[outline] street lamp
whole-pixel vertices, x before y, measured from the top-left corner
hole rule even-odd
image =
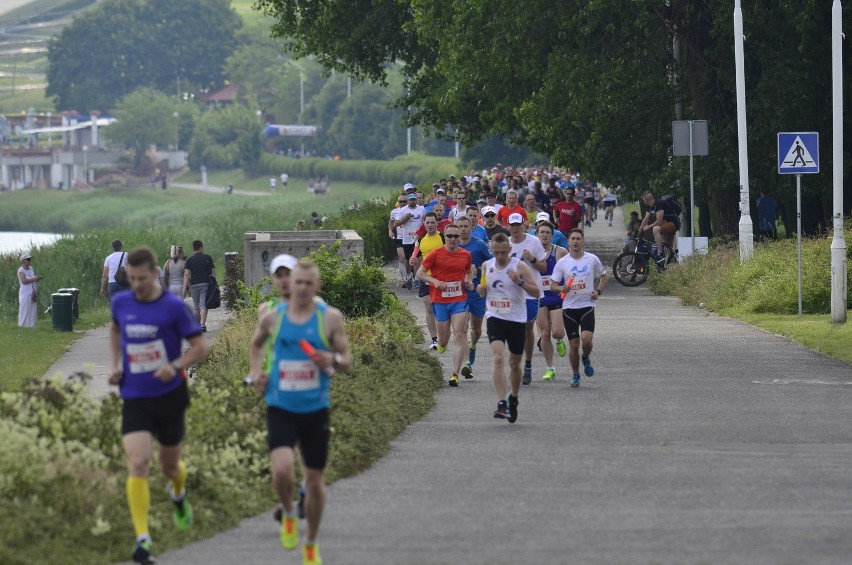
[[[84,173],[85,183],[88,185],[89,180],[88,175],[87,157],[88,149],[89,149],[87,145],[83,145],[82,149],[84,157]]]
[[[175,121],[176,133],[176,137],[175,150],[179,152],[179,117],[180,117],[179,113],[175,111],[173,114],[173,117]]]

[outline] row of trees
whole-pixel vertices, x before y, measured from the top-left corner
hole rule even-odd
[[[520,9],[512,0],[379,0],[352,2],[348,0],[258,0],[259,8],[276,19],[274,32],[296,55],[313,56],[327,68],[361,78],[389,82],[388,63],[400,62],[404,79],[403,94],[395,101],[409,123],[443,135],[457,133],[466,144],[495,134],[532,147],[560,164],[572,166],[608,183],[625,185],[635,194],[650,187],[663,193],[682,190],[686,164],[670,158],[671,126],[678,103],[684,119],[707,119],[710,126],[710,156],[697,160],[696,174],[702,234],[736,234],[738,217],[738,174],[732,4],[727,0],[686,1],[634,0],[530,0]],[[830,171],[829,134],[831,130],[830,3],[777,0],[773,2],[744,2],[751,187],[771,189],[792,210],[792,182],[775,173],[777,131],[822,131],[822,168]],[[806,183],[803,223],[812,232],[831,214],[830,174],[822,174]],[[844,7],[845,22],[852,22],[852,6]],[[852,89],[845,89],[845,107],[850,107]],[[843,64],[849,69],[850,58],[846,41]]]

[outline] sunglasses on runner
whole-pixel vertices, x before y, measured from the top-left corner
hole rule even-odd
[[[452,239],[460,238],[460,235],[458,234],[445,234],[445,238]]]

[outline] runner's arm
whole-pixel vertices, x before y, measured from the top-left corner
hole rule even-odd
[[[522,287],[529,296],[535,298],[539,298],[540,289],[534,277],[534,274],[530,267],[523,263],[519,263],[517,274],[520,281],[523,281]]]
[[[333,351],[328,353],[329,359],[328,365],[333,366],[336,371],[348,371],[352,365],[352,359],[347,334],[346,336],[343,317],[340,311],[335,308],[330,307],[326,310],[325,321]]]
[[[267,375],[262,371],[263,359],[266,343],[271,334],[270,329],[271,323],[275,317],[274,313],[270,312],[258,323],[258,326],[249,344],[248,357],[250,378],[254,382],[258,392],[263,392],[266,387],[266,383]]]

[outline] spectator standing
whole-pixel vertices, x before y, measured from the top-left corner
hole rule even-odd
[[[777,230],[776,221],[780,216],[780,211],[777,201],[764,189],[760,191],[761,197],[757,200],[758,222],[758,235],[760,239],[770,238],[774,241],[777,241]]]
[[[286,173],[282,173],[280,176],[281,184],[284,189],[286,189],[288,185],[289,175]]]
[[[206,305],[208,284],[215,275],[215,266],[212,257],[204,253],[203,242],[196,239],[193,243],[194,254],[186,260],[184,274],[184,289],[189,288],[193,300],[196,317],[200,323],[203,332],[207,332],[206,321],[208,311]]]
[[[21,266],[17,272],[19,283],[19,310],[18,323],[19,327],[34,327],[36,323],[37,311],[37,282],[45,277],[36,275],[31,263],[32,257],[30,253],[26,253],[20,257]]]
[[[122,289],[115,280],[115,276],[120,266],[126,266],[127,262],[126,253],[122,252],[123,243],[117,239],[112,242],[113,252],[106,257],[103,268],[101,285],[100,290],[100,296],[104,295],[105,289],[107,289],[111,300],[115,293]]]

